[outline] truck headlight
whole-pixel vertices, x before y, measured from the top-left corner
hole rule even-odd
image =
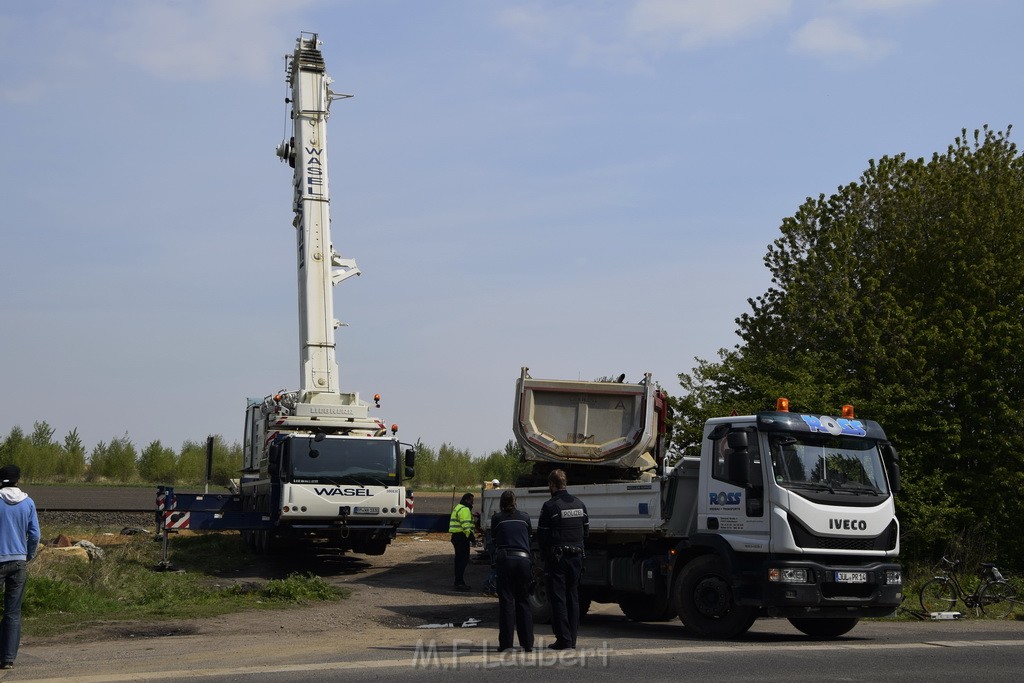
[[[885,580],[886,584],[891,585],[898,585],[902,584],[901,570],[887,570],[885,574]]]
[[[770,568],[768,571],[768,578],[770,582],[791,583],[808,583],[808,570],[800,568]]]

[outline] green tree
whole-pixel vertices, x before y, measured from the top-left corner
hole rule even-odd
[[[120,482],[131,482],[138,479],[137,453],[126,432],[123,436],[112,439],[109,445],[100,442],[94,450],[90,459],[90,474],[92,480],[106,480]]]
[[[206,463],[206,451],[205,442],[201,443],[196,441],[186,440],[179,451],[177,462],[178,482],[196,484],[205,481]]]
[[[62,452],[61,447],[53,441],[54,428],[45,421],[36,421],[33,426],[33,431],[29,438],[30,446],[28,454],[22,467],[22,475],[26,480],[41,481],[52,479],[56,473]]]
[[[76,427],[70,431],[65,437],[55,475],[57,481],[77,481],[83,477],[85,470],[85,449]]]
[[[434,477],[432,483],[437,485],[469,486],[474,485],[479,486],[481,482],[478,468],[474,462],[469,451],[464,449],[458,449],[448,443],[444,443],[439,447],[435,468]]]
[[[7,464],[12,464],[16,465],[24,471],[31,460],[32,443],[30,438],[25,436],[24,432],[20,426],[14,426],[0,445],[0,465]]]
[[[415,478],[407,484],[412,488],[418,488],[431,485],[434,480],[434,472],[436,464],[436,451],[432,448],[423,443],[421,439],[418,439],[414,447],[416,452],[415,469]]]
[[[854,403],[859,414],[880,421],[903,454],[904,495],[897,501],[911,556],[940,553],[947,541],[965,528],[991,531],[1004,559],[1018,558],[1024,550],[1024,530],[1016,522],[1024,512],[1019,492],[1024,484],[1024,226],[1024,162],[1006,133],[984,129],[969,136],[965,130],[945,152],[914,161],[902,154],[870,162],[862,177],[828,197],[809,198],[783,225],[765,258],[773,283],[737,320],[740,344],[720,351],[717,361],[698,360],[693,371],[679,375],[684,394],[674,401],[679,446],[698,446],[702,421],[712,415],[771,409],[777,396],[788,396],[793,410],[835,412],[841,404]]]
[[[510,439],[502,450],[490,453],[480,464],[481,479],[487,481],[498,479],[504,487],[514,485],[519,475],[531,472],[531,464],[522,462],[522,450],[520,446]]]
[[[143,481],[156,484],[172,484],[176,483],[177,456],[174,450],[163,446],[159,440],[153,440],[140,454],[138,467],[140,476]]]
[[[43,448],[53,444],[52,436],[56,430],[44,421],[36,421],[33,426],[33,432],[29,439],[33,446],[39,448]]]
[[[211,483],[226,487],[230,479],[239,479],[239,472],[242,466],[242,445],[236,441],[229,446],[221,435],[215,435],[214,440]],[[205,479],[205,468],[203,475]]]

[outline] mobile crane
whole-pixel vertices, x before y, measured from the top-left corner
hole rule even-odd
[[[333,313],[333,286],[361,273],[354,259],[341,257],[331,241],[327,125],[331,102],[348,96],[332,92],[317,34],[301,33],[293,53],[286,58],[286,77],[290,90],[292,136],[277,147],[277,156],[293,168],[293,225],[296,230],[300,361],[300,388],[249,400],[246,409],[242,472],[230,498],[164,494],[164,517],[181,529],[183,512],[189,528],[239,528],[248,544],[258,552],[274,552],[281,540],[324,539],[343,549],[373,555],[382,554],[413,507],[403,482],[414,475],[415,450],[403,447],[397,437],[397,424],[389,432],[384,421],[370,415],[371,405],[356,394],[341,392],[334,330],[341,325]],[[374,395],[374,407],[379,407],[380,395]]]

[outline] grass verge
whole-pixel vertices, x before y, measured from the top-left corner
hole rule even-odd
[[[53,635],[83,628],[98,622],[135,621],[155,621],[196,618],[254,609],[277,609],[345,598],[350,591],[331,586],[315,574],[292,574],[282,579],[238,582],[223,578],[222,574],[252,564],[253,558],[244,551],[237,533],[203,532],[173,538],[171,558],[178,570],[162,572],[153,570],[160,559],[161,547],[148,533],[132,536],[90,535],[86,537],[104,551],[101,559],[87,560],[44,549],[30,565],[22,614],[23,632],[32,635]],[[65,535],[77,540],[85,537],[64,531]]]

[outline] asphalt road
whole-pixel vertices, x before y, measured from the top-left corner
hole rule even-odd
[[[626,623],[620,615],[599,614],[581,629],[581,644],[578,651],[499,654],[486,646],[492,630],[477,629],[438,641],[428,640],[430,633],[399,634],[367,650],[340,653],[327,641],[317,655],[307,651],[300,662],[286,652],[265,651],[242,666],[190,666],[186,656],[174,670],[105,672],[95,677],[86,669],[57,678],[32,676],[48,669],[28,662],[24,669],[16,669],[8,679],[52,683],[59,681],[156,681],[199,680],[215,683],[241,682],[282,683],[344,680],[417,681],[486,680],[520,681],[529,676],[583,683],[598,680],[621,680],[830,681],[1016,681],[1024,667],[1024,626],[1019,622],[970,621],[958,622],[866,622],[846,637],[831,641],[815,641],[802,637],[782,620],[761,620],[744,638],[734,641],[703,641],[688,637],[680,625]],[[145,652],[134,655],[145,659]]]

